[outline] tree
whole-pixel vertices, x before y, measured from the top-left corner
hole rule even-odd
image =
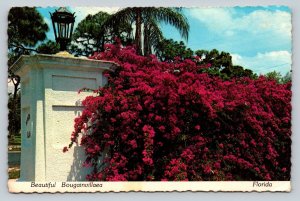
[[[14,98],[13,94],[9,94],[8,107],[8,118],[9,120],[8,125],[9,137],[11,137],[19,134],[21,126],[20,109],[20,93],[17,93],[17,94]]]
[[[267,79],[271,80],[275,80],[278,84],[280,82],[282,75],[281,77],[281,73],[274,70],[275,71],[269,72],[265,75]]]
[[[127,22],[131,24],[135,24],[135,44],[138,54],[143,55],[141,54],[148,55],[151,51],[151,47],[155,47],[158,41],[162,40],[162,33],[159,27],[158,23],[163,22],[169,24],[173,26],[180,31],[181,36],[186,39],[188,39],[189,25],[186,19],[179,9],[173,8],[168,8],[144,7],[135,7],[133,8],[125,8],[121,10],[116,13],[107,21],[106,26],[116,27],[120,24]],[[142,40],[143,36],[144,38],[143,43]]]
[[[281,79],[281,83],[283,83],[284,84],[292,81],[292,77],[291,72],[287,72]]]
[[[104,21],[108,20],[109,14],[105,12],[100,12],[95,15],[89,15],[80,22],[74,32],[73,37],[73,42],[71,46],[71,51],[75,53],[75,55],[82,55],[87,56],[91,55],[94,51],[98,51],[103,50],[103,45],[105,42],[105,36],[106,30],[103,26]]]
[[[131,44],[131,37],[130,33],[132,30],[131,24],[127,23],[121,23],[117,26],[106,26],[107,20],[112,16],[105,12],[101,11],[94,15],[89,15],[80,22],[74,32],[73,37],[73,41],[71,47],[71,52],[77,56],[81,55],[86,56],[91,56],[95,52],[99,52],[104,50],[104,45],[108,43],[112,43],[114,38],[116,37],[120,38],[125,45],[130,42]]]
[[[8,16],[8,31],[7,29],[8,37],[8,48],[9,52],[14,56],[9,58],[9,66],[15,61],[15,56],[19,56],[23,54],[28,54],[32,51],[37,51],[34,49],[38,42],[46,39],[46,33],[49,29],[47,24],[44,22],[43,18],[40,14],[35,8],[25,7],[14,7],[10,9]]]
[[[48,31],[48,27],[43,18],[35,8],[23,7],[14,7],[10,9],[8,16],[8,27],[7,31],[8,35],[8,66],[10,66],[22,55],[27,55],[38,52],[43,53],[55,53],[56,50],[54,42],[48,41],[47,43],[43,44],[36,48],[39,42],[46,40],[46,32]],[[8,118],[9,120],[9,124],[8,128],[9,132],[9,136],[12,136],[18,134],[20,130],[20,94],[18,93],[20,81],[20,77],[9,71],[9,76],[10,82],[12,82],[14,86],[13,94],[9,94],[8,106],[9,110]]]
[[[224,51],[220,52],[216,49],[212,49],[211,51],[203,50],[199,50],[195,51],[195,54],[201,58],[201,60],[200,64],[208,63],[212,66],[206,71],[212,75],[217,75],[224,79],[229,79],[233,77],[244,77],[257,78],[257,76],[252,70],[248,69],[244,69],[244,67],[237,65],[233,65],[232,60],[230,53]]]
[[[191,49],[186,47],[183,41],[177,42],[179,41],[175,41],[172,39],[163,39],[159,44],[159,51],[157,51],[157,56],[161,61],[165,61],[169,62],[173,61],[175,57],[179,57],[181,59],[179,60],[190,59],[193,57],[194,53]]]
[[[278,83],[283,84],[287,84],[285,83],[291,82],[291,73],[289,72],[286,73],[285,76],[282,76],[281,73],[274,70],[275,71],[269,72],[266,74],[265,75],[266,78],[270,80],[274,80]]]
[[[214,49],[210,51],[204,50],[198,50],[194,52],[189,48],[186,47],[183,41],[178,42],[171,39],[170,40],[164,39],[159,44],[159,51],[156,52],[157,57],[162,61],[170,62],[174,62],[174,59],[182,61],[188,59],[197,60],[197,65],[210,64],[209,68],[202,69],[203,72],[206,72],[212,76],[218,76],[223,79],[227,80],[234,77],[245,77],[256,78],[257,76],[253,71],[249,69],[245,69],[241,66],[232,64],[232,58],[230,53],[221,51],[221,54],[218,50]]]
[[[60,51],[59,44],[53,41],[49,40],[48,41],[43,43],[37,47],[36,51],[41,54],[55,54],[59,52]]]
[[[202,50],[198,50],[194,53],[201,58],[202,58],[202,63],[209,63],[211,64],[213,68],[220,69],[232,66],[232,58],[230,54],[231,53],[223,52],[222,50],[221,54],[218,50],[215,49],[210,50],[212,51]]]
[[[44,22],[43,18],[37,10],[33,7],[14,7],[10,9],[8,16],[8,31],[7,29],[8,37],[8,66],[10,66],[22,55],[27,55],[32,53],[30,52],[38,52],[34,48],[39,42],[45,40],[46,36],[46,32],[48,31],[48,25]],[[20,78],[19,78],[11,72],[9,72],[9,77],[14,85],[15,90],[13,95],[15,99],[16,98],[19,82],[20,84]]]
[[[237,78],[244,77],[248,77],[256,80],[257,76],[252,70],[248,69],[244,69],[244,67],[237,65],[231,65],[231,66],[223,68],[220,72],[222,78],[227,79],[233,78],[233,77]]]

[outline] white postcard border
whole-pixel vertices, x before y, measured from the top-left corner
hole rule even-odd
[[[219,191],[228,192],[253,192],[251,191],[260,192],[291,192],[291,185],[290,181],[218,181],[209,181],[201,182],[187,181],[171,182],[167,181],[139,182],[131,182],[129,181],[123,182],[57,182],[53,181],[49,182],[20,182],[16,180],[8,180],[8,186],[9,192],[14,193],[53,193],[62,192],[60,193],[73,192],[79,193],[82,192],[88,193],[99,192],[170,192],[177,191],[181,192],[188,191],[199,191],[206,192],[211,191],[215,192]]]

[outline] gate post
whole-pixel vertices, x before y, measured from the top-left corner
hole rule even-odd
[[[63,153],[62,149],[69,144],[75,117],[80,115],[83,108],[80,103],[87,95],[93,95],[89,92],[83,92],[78,95],[78,90],[85,88],[96,89],[106,84],[107,80],[103,75],[103,71],[108,70],[112,70],[116,67],[115,63],[111,62],[72,57],[67,55],[48,55],[38,54],[31,56],[22,56],[11,68],[12,72],[21,77],[21,134],[22,138],[21,151],[21,173],[19,181],[85,181],[85,176],[89,170],[81,167],[85,157],[83,148],[78,145],[73,146],[68,152]]]

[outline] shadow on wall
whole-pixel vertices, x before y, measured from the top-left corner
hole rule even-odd
[[[92,168],[83,167],[82,165],[85,160],[86,157],[85,156],[84,148],[80,146],[74,146],[74,150],[73,157],[74,158],[73,163],[70,170],[69,174],[67,178],[67,181],[86,181],[86,175],[90,173],[92,170]]]

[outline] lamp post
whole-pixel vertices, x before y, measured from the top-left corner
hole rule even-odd
[[[76,13],[70,13],[72,12],[68,11],[66,7],[61,7],[53,13],[54,14],[50,13],[53,27],[54,31],[55,37],[56,42],[60,44],[60,51],[65,51],[67,50],[67,46],[71,41],[72,34],[75,20],[75,16],[73,15]]]

